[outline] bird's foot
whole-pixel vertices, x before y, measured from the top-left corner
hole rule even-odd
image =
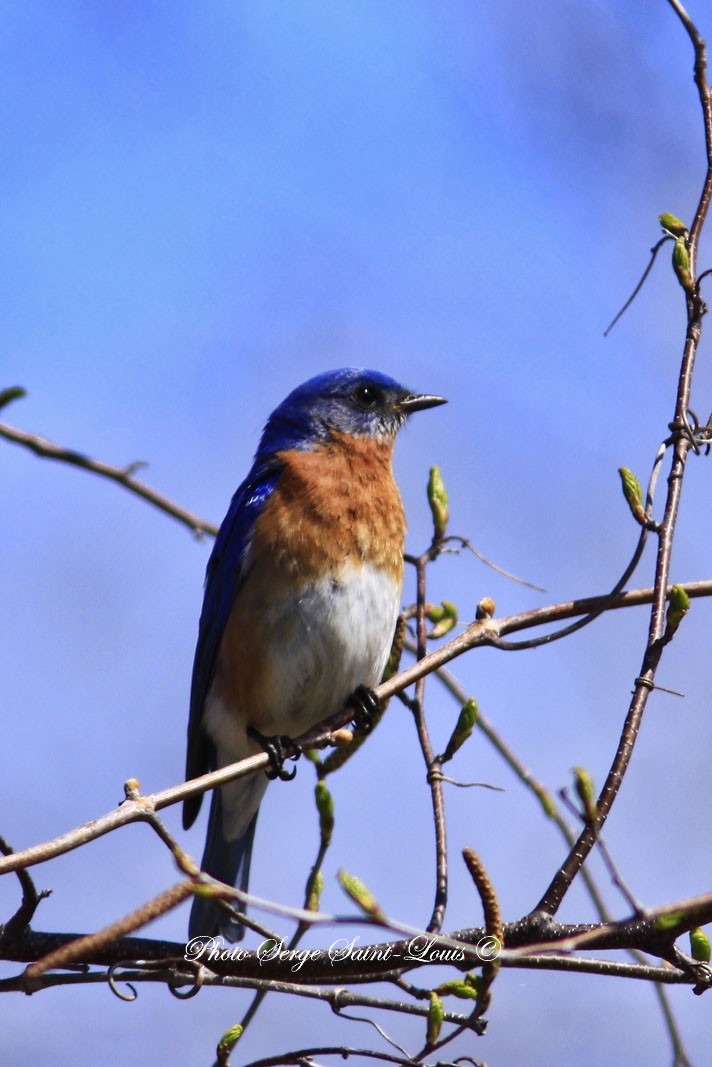
[[[261,745],[269,759],[269,767],[265,769],[265,774],[269,780],[279,779],[285,781],[292,780],[296,775],[297,768],[293,767],[290,772],[284,768],[285,759],[297,760],[301,754],[301,750],[295,748],[294,743],[290,737],[277,735],[273,736],[265,736],[251,725],[247,729],[247,734]]]
[[[364,733],[368,733],[374,725],[374,719],[380,710],[380,703],[373,690],[361,684],[354,692],[350,699],[350,703],[354,709],[353,722],[356,728]]]

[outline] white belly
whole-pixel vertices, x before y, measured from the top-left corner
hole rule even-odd
[[[338,710],[359,685],[374,686],[379,682],[389,655],[400,602],[400,589],[395,581],[368,566],[357,569],[350,567],[338,583],[324,580],[307,591],[291,598],[275,618],[276,641],[272,649],[274,690],[264,710],[267,729],[290,733],[301,732]]]
[[[259,687],[250,691],[249,707],[229,706],[211,690],[206,703],[204,724],[216,747],[220,767],[260,750],[258,745],[244,732],[249,724],[265,736],[282,735],[294,737],[339,710],[359,685],[374,686],[379,682],[388,659],[400,604],[400,585],[385,573],[367,565],[361,567],[347,566],[337,582],[325,578],[304,591],[271,601],[261,597],[252,607],[249,617],[261,619],[252,636],[259,639],[261,665]],[[250,789],[246,781],[234,783],[235,801],[242,791],[239,822],[232,826],[230,836],[236,835],[258,805],[267,780],[259,775]],[[250,655],[247,650],[243,660],[230,666],[232,671],[251,672]],[[223,786],[223,793],[234,789]]]

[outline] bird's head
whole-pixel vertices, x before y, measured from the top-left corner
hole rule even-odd
[[[412,412],[446,403],[445,399],[435,395],[413,393],[394,380],[376,371],[347,368],[321,374],[300,385],[274,410],[265,427],[257,454],[264,456],[286,449],[308,449],[328,439],[334,433],[392,439]]]

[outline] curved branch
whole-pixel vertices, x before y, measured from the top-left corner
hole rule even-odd
[[[90,472],[115,482],[186,526],[199,538],[207,535],[215,537],[218,528],[213,524],[197,516],[183,508],[134,477],[135,472],[146,464],[139,462],[134,462],[125,467],[117,467],[91,458],[79,452],[57,445],[43,437],[14,428],[4,423],[0,423],[0,437],[29,449],[37,456],[62,462]]]

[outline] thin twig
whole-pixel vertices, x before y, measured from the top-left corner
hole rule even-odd
[[[14,428],[4,423],[0,423],[0,437],[25,447],[40,457],[62,462],[90,472],[115,482],[188,527],[199,538],[207,535],[212,537],[216,536],[218,528],[213,524],[197,516],[183,508],[134,477],[135,471],[146,465],[141,462],[134,462],[125,467],[117,467],[91,458],[79,452],[57,445],[43,437]]]
[[[712,95],[707,79],[707,56],[706,45],[695,24],[679,0],[667,0],[680,20],[691,41],[694,52],[694,75],[703,115],[707,168],[702,190],[689,235],[688,246],[690,257],[690,269],[694,278],[696,271],[696,259],[699,240],[712,197]]]
[[[663,236],[650,250],[651,257],[646,268],[632,293],[605,330],[603,336],[607,337],[617,323],[634,301],[642,288],[654,264],[658,252],[664,243],[672,239],[670,235]]]
[[[517,576],[496,564],[488,558],[474,546],[469,539],[458,535],[448,535],[442,539],[443,546],[447,546],[450,542],[455,541],[463,548],[467,550],[488,567],[509,580],[538,592],[546,592],[543,588],[530,581]]]
[[[25,868],[20,867],[16,871],[22,890],[22,898],[20,906],[7,922],[4,927],[5,934],[10,937],[15,936],[29,925],[41,900],[46,898],[50,894],[50,890],[37,891],[33,880]],[[14,850],[4,838],[0,837],[0,851],[5,856],[13,854]]]
[[[243,1067],[279,1067],[293,1065],[297,1067],[305,1067],[308,1063],[315,1067],[314,1056],[336,1056],[343,1062],[349,1061],[351,1057],[361,1057],[398,1065],[402,1067],[412,1067],[413,1061],[411,1057],[398,1056],[384,1051],[377,1051],[365,1048],[359,1048],[343,1045],[338,1046],[319,1046],[295,1050],[272,1056],[265,1057],[245,1063]],[[422,1067],[430,1067],[425,1062]]]
[[[410,704],[427,773],[430,792],[435,834],[435,897],[431,917],[427,927],[428,932],[438,933],[442,929],[447,903],[448,879],[446,825],[442,782],[434,771],[439,770],[430,738],[424,713],[425,677],[424,673],[417,680],[415,698]],[[427,643],[425,614],[426,596],[426,566],[437,554],[438,549],[434,548],[416,559],[417,605],[416,623],[417,629],[417,658],[422,662],[427,656]]]

